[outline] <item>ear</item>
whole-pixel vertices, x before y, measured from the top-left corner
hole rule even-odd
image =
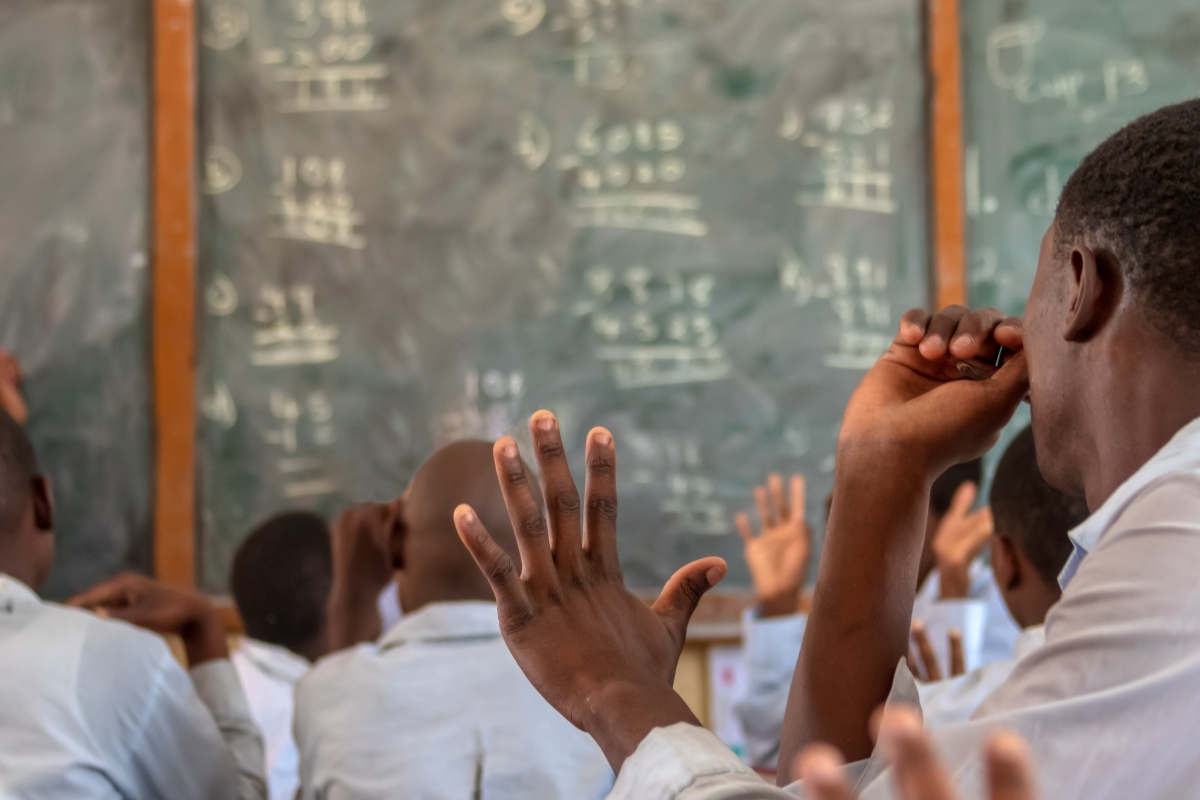
[[[1110,253],[1097,251],[1078,243],[1073,248],[1070,256],[1071,282],[1069,289],[1071,295],[1065,327],[1064,338],[1072,342],[1083,342],[1092,338],[1112,315],[1120,296],[1120,270]]]
[[[1018,555],[1015,544],[1007,537],[1000,534],[993,535],[991,546],[991,563],[997,586],[1005,591],[1011,591],[1020,586],[1023,581],[1023,564]]]
[[[35,524],[40,532],[52,532],[54,528],[55,513],[52,488],[49,478],[38,474],[31,480],[31,493]]]
[[[402,495],[391,502],[389,509],[390,528],[388,542],[388,548],[393,570],[404,570],[404,559],[405,545],[408,528],[406,513],[407,509],[405,499]]]

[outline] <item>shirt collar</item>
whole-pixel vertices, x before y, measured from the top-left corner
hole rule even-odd
[[[1045,642],[1045,629],[1043,625],[1036,625],[1022,630],[1015,640],[1013,648],[1014,652],[1014,660],[1020,660],[1030,653],[1042,647]]]
[[[384,648],[412,642],[431,642],[491,638],[498,638],[500,634],[496,603],[469,601],[430,604],[405,617],[383,636],[379,644]]]
[[[0,614],[12,613],[15,608],[25,605],[40,604],[41,600],[33,590],[20,581],[0,572]]]
[[[312,667],[307,660],[285,648],[255,639],[245,638],[239,643],[238,650],[262,672],[290,684],[294,684]]]
[[[1177,432],[1168,443],[1130,477],[1092,514],[1069,534],[1073,547],[1073,552],[1059,578],[1060,586],[1065,589],[1076,573],[1085,557],[1095,549],[1104,535],[1134,500],[1154,483],[1186,468],[1200,464],[1200,419],[1196,419]]]

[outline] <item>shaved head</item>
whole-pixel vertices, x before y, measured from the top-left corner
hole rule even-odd
[[[517,546],[494,466],[492,442],[465,440],[448,445],[438,450],[421,466],[405,494],[403,511],[405,526],[403,549],[404,579],[400,582],[402,606],[407,613],[428,603],[461,600],[493,600],[494,596],[486,580],[459,539],[453,520],[454,508],[463,503],[471,505],[498,545],[512,556],[518,558]]]

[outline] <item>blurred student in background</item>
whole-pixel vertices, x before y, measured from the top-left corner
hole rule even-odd
[[[456,534],[452,512],[460,502],[473,502],[509,553],[518,549],[495,472],[490,443],[467,441],[441,448],[421,468],[403,497],[390,504],[369,504],[346,514],[336,535],[329,624],[343,641],[374,622],[356,624],[355,618],[375,617],[375,600],[398,568],[405,572],[399,588],[404,618],[379,639],[324,658],[297,686],[295,732],[301,758],[302,798],[336,797],[351,800],[418,797],[428,800],[475,798],[483,800],[583,800],[607,796],[614,777],[600,749],[541,698],[522,673],[502,640],[494,594]]]
[[[294,800],[299,784],[299,761],[292,733],[295,684],[329,648],[326,609],[332,577],[332,558],[329,528],[321,517],[307,512],[285,512],[262,523],[243,540],[232,561],[230,589],[246,633],[232,657],[255,720],[263,735],[266,749],[266,766],[271,800]]]

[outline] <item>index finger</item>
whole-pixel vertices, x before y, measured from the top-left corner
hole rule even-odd
[[[513,527],[521,559],[521,578],[553,584],[555,575],[545,519],[540,506],[534,498],[525,466],[521,458],[516,441],[510,437],[503,437],[496,441],[493,452],[496,471],[509,517]]]
[[[911,629],[912,635],[916,643],[920,658],[923,663],[927,682],[936,682],[941,680],[942,676],[936,653],[930,641],[924,624],[919,621],[913,621]]]
[[[819,744],[810,746],[798,755],[796,772],[804,782],[806,790],[817,800],[853,800],[853,795],[842,772],[843,761],[835,749],[827,745]]]

